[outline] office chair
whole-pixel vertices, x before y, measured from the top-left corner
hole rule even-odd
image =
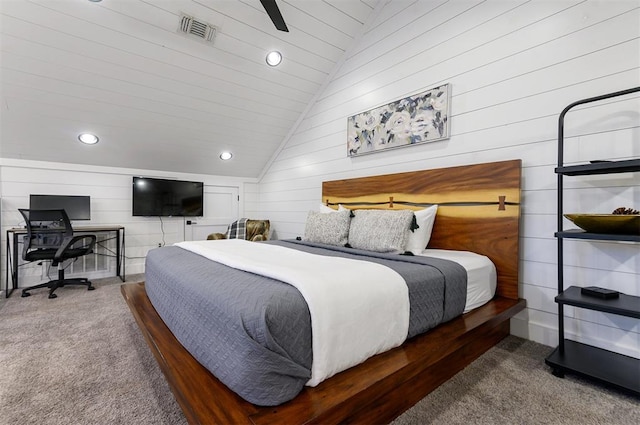
[[[68,284],[83,285],[87,286],[89,291],[95,289],[87,278],[65,278],[63,264],[65,260],[77,258],[92,253],[96,240],[96,235],[73,235],[73,230],[69,219],[64,209],[39,210],[19,209],[26,222],[27,234],[24,238],[22,257],[25,261],[31,262],[38,261],[52,261],[52,266],[57,266],[58,272],[58,279],[26,288],[22,290],[22,297],[28,297],[31,290],[46,287],[50,289],[48,298],[56,298],[55,290]]]

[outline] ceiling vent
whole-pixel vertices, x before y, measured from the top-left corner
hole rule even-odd
[[[206,42],[212,42],[216,32],[216,27],[205,22],[196,19],[196,18],[183,14],[180,18],[180,23],[179,32],[183,33]]]

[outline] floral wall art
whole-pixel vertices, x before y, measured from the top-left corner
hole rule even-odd
[[[352,157],[394,148],[441,140],[449,138],[450,91],[451,85],[445,84],[368,111],[357,114],[348,118],[348,139],[347,144],[348,156]]]

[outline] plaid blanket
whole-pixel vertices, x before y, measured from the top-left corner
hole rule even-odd
[[[241,218],[231,224],[228,228],[226,235],[226,239],[246,239],[246,229],[248,218]]]

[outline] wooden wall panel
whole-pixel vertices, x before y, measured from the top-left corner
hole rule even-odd
[[[322,200],[328,205],[334,206],[340,204],[352,209],[368,208],[389,209],[419,209],[425,207],[416,204],[439,204],[432,235],[428,248],[466,250],[486,255],[496,264],[498,279],[497,294],[508,298],[518,299],[519,235],[521,160],[507,161],[375,176],[324,182],[322,186]]]

